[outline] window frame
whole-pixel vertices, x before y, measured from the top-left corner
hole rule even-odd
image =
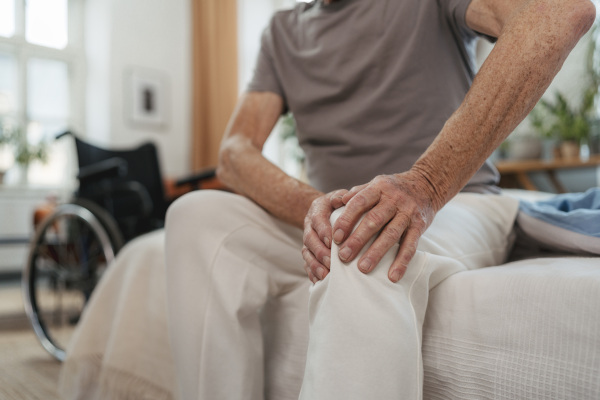
[[[12,37],[0,36],[0,52],[12,55],[16,61],[17,79],[17,99],[16,110],[10,115],[2,115],[12,119],[20,126],[26,127],[29,121],[27,110],[27,76],[28,60],[37,58],[66,62],[68,68],[70,86],[69,101],[70,115],[67,122],[68,126],[77,131],[82,131],[85,120],[85,62],[83,24],[84,15],[83,10],[84,6],[82,0],[68,0],[68,45],[63,49],[57,49],[29,43],[25,38],[25,6],[26,0],[15,0],[15,31]]]

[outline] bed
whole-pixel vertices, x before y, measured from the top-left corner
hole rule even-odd
[[[497,266],[463,272],[450,276],[431,290],[423,332],[424,399],[600,399],[600,258],[572,256],[539,257],[535,254],[520,254],[521,259]],[[59,390],[63,399],[120,399],[131,398],[172,399],[177,397],[174,372],[167,333],[163,252],[164,232],[158,231],[133,240],[121,253],[96,290],[78,326],[67,352],[67,359],[62,369]]]

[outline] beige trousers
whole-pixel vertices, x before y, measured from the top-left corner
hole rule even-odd
[[[297,399],[304,369],[308,335],[308,315],[307,308],[310,283],[303,268],[301,230],[281,222],[244,197],[223,192],[200,191],[191,193],[177,200],[169,209],[166,224],[167,301],[169,333],[180,392],[182,399],[218,400],[223,399]]]
[[[300,398],[306,400],[422,399],[423,371],[421,352],[422,328],[430,290],[450,275],[461,271],[502,264],[506,258],[512,242],[512,229],[518,206],[518,201],[503,196],[471,194],[459,194],[438,213],[434,221],[419,242],[418,249],[403,278],[397,283],[392,283],[387,276],[389,268],[397,252],[397,246],[389,251],[375,269],[368,276],[358,271],[357,260],[347,264],[340,263],[337,256],[338,247],[333,245],[331,271],[326,278],[312,287],[309,306],[310,322],[310,338],[305,375]],[[342,211],[338,209],[332,216],[332,223]]]
[[[395,285],[387,279],[387,271],[397,249],[391,249],[376,269],[369,276],[359,272],[354,262],[344,266],[336,257],[337,247],[333,245],[331,274],[310,289],[310,302],[307,308],[310,283],[303,270],[301,252],[302,232],[277,220],[244,197],[218,192],[201,191],[187,195],[177,201],[169,210],[166,227],[167,293],[169,332],[182,399],[216,400],[221,399],[297,399],[307,357],[301,398],[305,400],[422,398],[421,332],[429,290],[451,274],[464,270],[500,264],[504,261],[510,244],[510,235],[518,205],[516,201],[502,196],[460,194],[440,212],[420,242],[418,252],[403,279]],[[310,345],[307,349],[310,312]]]

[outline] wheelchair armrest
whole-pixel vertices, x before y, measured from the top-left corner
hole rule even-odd
[[[216,168],[209,168],[184,178],[175,181],[174,186],[177,187],[186,185],[190,184],[194,186],[197,186],[199,182],[216,177]]]
[[[108,178],[114,178],[126,175],[128,167],[127,162],[123,159],[118,157],[114,157],[80,168],[77,177],[80,183],[87,183],[97,181]]]

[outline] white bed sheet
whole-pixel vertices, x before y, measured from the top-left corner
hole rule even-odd
[[[423,332],[423,357],[425,373],[424,399],[600,399],[600,258],[561,257],[524,260],[500,266],[464,272],[451,276],[431,291]]]

